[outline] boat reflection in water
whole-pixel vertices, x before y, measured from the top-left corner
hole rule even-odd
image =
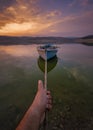
[[[55,57],[47,61],[47,73],[50,72],[54,67],[55,69],[56,64],[57,66],[58,59],[56,55]],[[40,56],[38,59],[38,66],[42,72],[45,72],[45,60],[43,60]]]

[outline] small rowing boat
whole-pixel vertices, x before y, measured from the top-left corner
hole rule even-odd
[[[39,54],[41,58],[45,60],[49,60],[56,56],[57,51],[58,51],[56,46],[55,46],[52,44],[44,44],[46,45],[39,46],[37,49]]]

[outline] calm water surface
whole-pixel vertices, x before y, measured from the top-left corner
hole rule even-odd
[[[80,44],[61,44],[63,45],[58,45],[58,49],[57,58],[53,59],[52,61],[48,62],[48,87],[51,91],[53,96],[54,102],[54,108],[52,114],[50,114],[50,124],[54,127],[53,122],[54,124],[57,119],[58,123],[59,124],[63,124],[62,125],[65,129],[77,127],[83,128],[84,127],[89,130],[89,129],[93,127],[91,123],[93,118],[93,101],[92,103],[93,97],[93,47],[91,46],[87,46]],[[37,51],[37,46],[39,45],[34,44],[32,45],[28,45],[4,46],[0,46],[0,129],[5,130],[10,130],[14,129],[24,113],[32,102],[36,92],[38,79],[39,80],[40,79],[44,80],[44,71],[43,73],[44,62],[40,59],[38,54]],[[61,113],[65,113],[65,125],[64,123],[62,119],[63,119],[63,114]],[[75,124],[79,119],[79,123],[77,125]],[[70,123],[68,124],[68,120],[70,120]],[[68,126],[68,128],[65,127]]]

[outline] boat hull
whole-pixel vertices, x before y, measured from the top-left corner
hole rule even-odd
[[[38,52],[41,58],[43,58],[45,61],[46,59],[49,60],[56,56],[57,50],[58,49],[50,50],[45,50],[41,49],[43,50],[39,49],[38,48]]]

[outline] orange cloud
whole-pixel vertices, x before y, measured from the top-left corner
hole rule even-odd
[[[35,6],[36,1],[30,0],[29,0],[28,4],[26,0],[17,0],[17,3],[15,5],[7,7],[3,13],[4,14],[0,14],[1,18],[0,23],[0,35],[33,35],[44,29],[48,28],[53,24],[55,23],[52,21],[55,21],[57,16],[61,15],[61,12],[57,10],[48,11],[44,13],[40,12],[40,10],[37,6],[36,4]]]
[[[89,15],[85,15],[85,11],[84,14],[76,15],[67,15],[63,17],[63,12],[62,12],[58,9],[51,9],[51,11],[47,10],[43,12],[42,9],[40,9],[36,3],[39,0],[15,0],[17,1],[16,4],[9,6],[2,12],[4,13],[0,13],[0,35],[34,35],[43,34],[43,32],[49,34],[49,32],[53,33],[60,32],[64,32],[74,30],[76,30],[77,22],[79,27],[80,24],[82,24],[82,20],[86,25],[86,19],[89,20],[89,19],[92,20],[92,17]],[[77,0],[74,1],[74,2],[69,5],[70,6],[72,6],[78,2]],[[85,0],[86,1],[85,3],[89,2],[87,1],[89,0]],[[79,0],[80,3],[80,1],[83,2],[83,0]]]
[[[35,7],[37,6],[33,6],[33,4],[35,5],[36,0],[32,1],[34,0],[28,0],[28,2],[25,0],[15,0],[18,2],[14,5],[12,5],[6,8],[3,12],[4,13],[0,13],[0,35],[5,35],[3,34],[8,35],[6,34],[10,35],[14,35],[17,34],[15,35],[19,34],[18,35],[24,32],[25,31],[27,31],[31,29],[32,30],[35,26],[34,20],[36,15],[37,15],[39,10],[37,10],[39,9]]]
[[[33,0],[28,0],[28,2],[25,0],[15,0],[18,2],[14,5],[12,5],[6,8],[0,15],[2,15],[2,17],[0,18],[2,21],[5,17],[6,19],[6,23],[10,23],[15,21],[17,23],[21,23],[25,21],[29,21],[29,19],[30,19],[36,15],[37,15],[37,14],[39,10],[36,6],[33,6],[33,2],[35,5],[35,1],[37,0],[34,0],[34,3]]]

